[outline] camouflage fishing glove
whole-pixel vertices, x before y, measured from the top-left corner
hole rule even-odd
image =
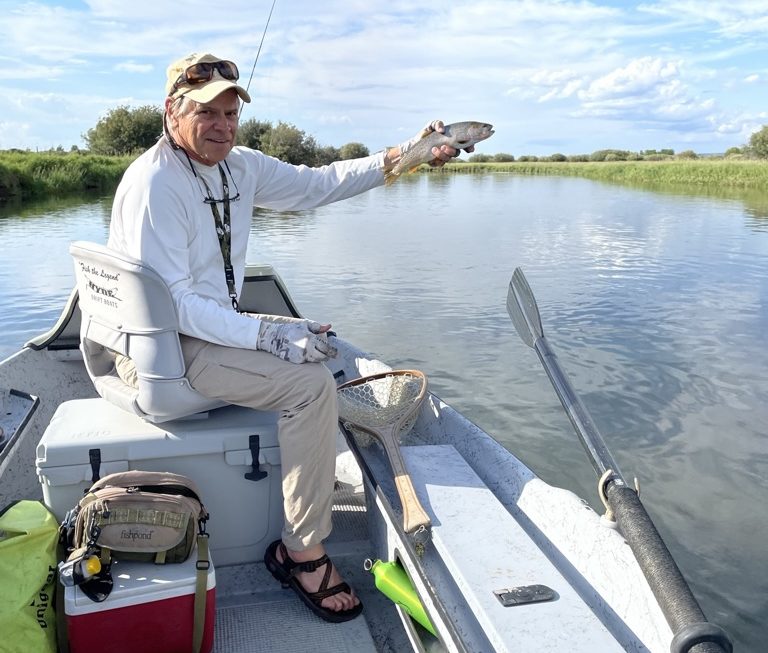
[[[297,364],[308,362],[321,362],[337,355],[337,349],[329,344],[326,333],[319,332],[322,327],[319,323],[307,320],[289,323],[261,322],[256,348],[274,355],[286,361]]]

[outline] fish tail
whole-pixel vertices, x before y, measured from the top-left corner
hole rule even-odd
[[[395,172],[394,170],[389,170],[384,173],[385,185],[388,186],[392,185],[397,179],[400,175],[399,172]]]

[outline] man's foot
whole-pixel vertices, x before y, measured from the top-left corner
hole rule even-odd
[[[305,604],[323,619],[335,622],[347,621],[357,616],[362,610],[362,605],[348,584],[343,581],[332,563],[325,553],[322,543],[302,552],[289,551],[279,540],[269,546],[265,555],[265,564],[275,578],[285,586],[294,589]]]

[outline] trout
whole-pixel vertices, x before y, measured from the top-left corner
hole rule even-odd
[[[443,145],[449,145],[457,149],[465,149],[477,143],[490,137],[494,132],[492,125],[473,121],[467,121],[445,125],[443,134],[436,131],[428,132],[404,153],[400,160],[392,169],[385,172],[385,181],[387,185],[391,184],[405,171],[412,172],[421,164],[430,162],[435,158],[431,149]]]

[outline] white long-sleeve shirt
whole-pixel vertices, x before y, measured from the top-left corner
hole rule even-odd
[[[210,205],[205,203],[206,193],[202,180],[196,178],[184,153],[171,147],[164,136],[157,144],[139,157],[130,165],[118,187],[113,205],[108,246],[140,260],[154,268],[168,285],[178,313],[180,332],[206,341],[233,347],[255,349],[261,321],[233,311],[225,277],[221,250]],[[240,199],[231,203],[231,256],[237,293],[242,289],[253,206],[282,210],[299,210],[312,208],[350,197],[383,184],[384,154],[380,153],[359,159],[337,162],[321,168],[291,165],[248,148],[234,147],[226,160],[229,170],[225,167],[231,198],[239,191]],[[224,196],[218,167],[193,162],[197,175],[204,178],[216,200]],[[223,203],[218,203],[219,214],[224,215]]]

